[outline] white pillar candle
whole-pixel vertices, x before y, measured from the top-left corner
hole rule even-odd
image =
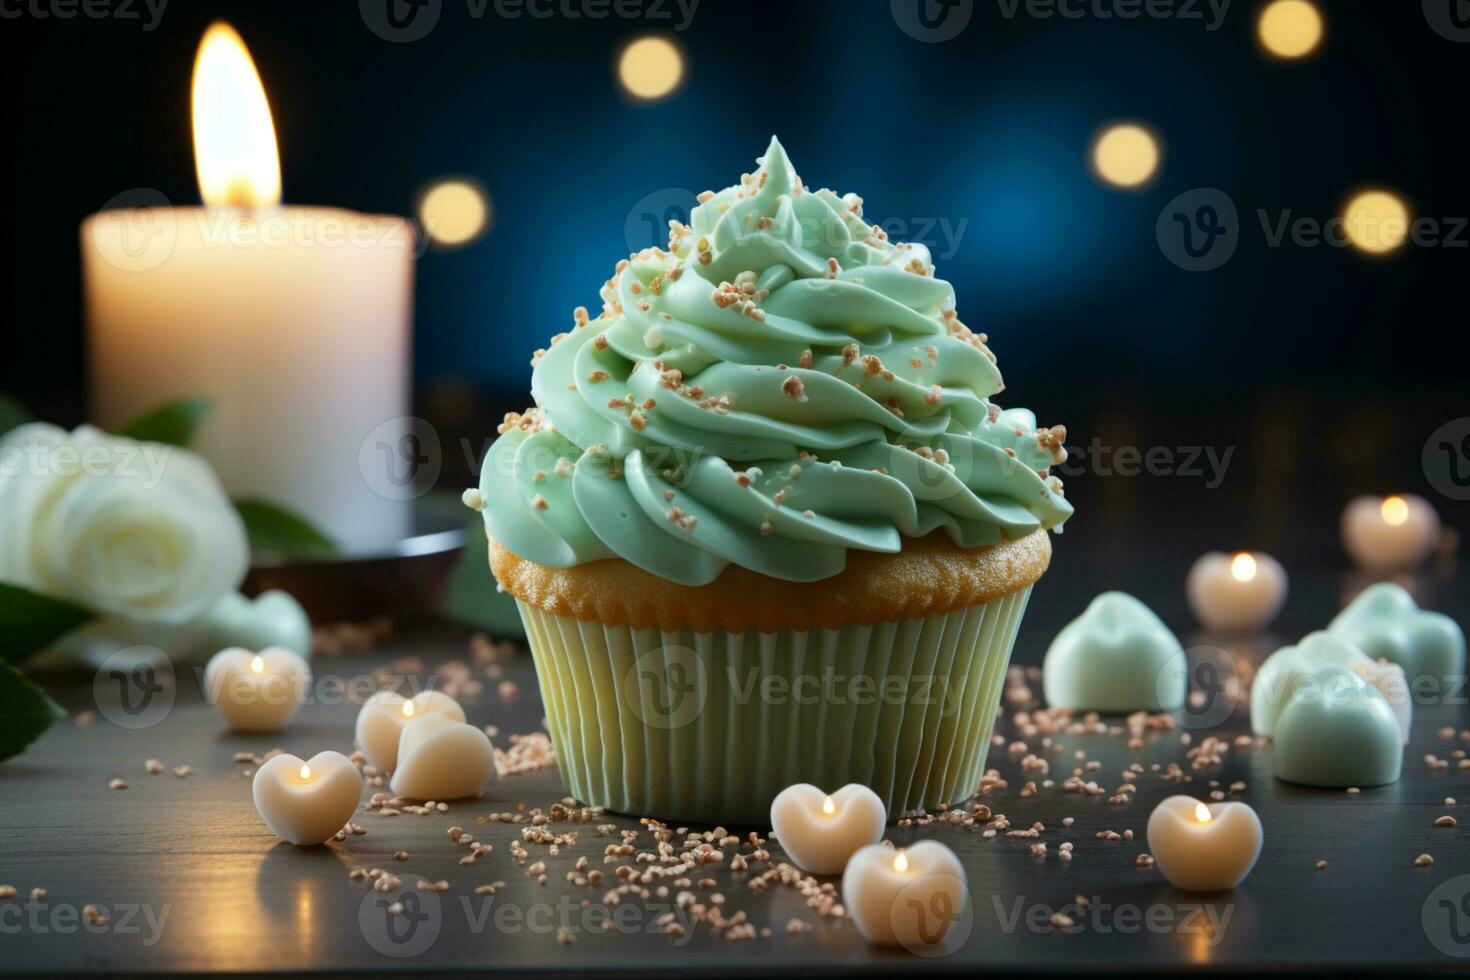
[[[900,945],[910,949],[941,944],[952,923],[959,917],[969,901],[965,870],[952,850],[937,841],[926,840],[899,851],[884,845],[870,845],[859,849],[849,860],[842,878],[842,900],[857,929],[870,944],[887,946]]]
[[[1263,840],[1262,825],[1255,811],[1245,803],[1236,801],[1208,804],[1188,796],[1176,795],[1162,801],[1150,816],[1147,828],[1149,850],[1161,872],[1178,889],[1193,892],[1225,891],[1235,887],[1251,872],[1259,857]]]
[[[1250,633],[1263,629],[1279,614],[1287,596],[1287,577],[1284,569],[1276,559],[1263,553],[1241,552],[1231,555],[1211,551],[1195,561],[1187,577],[1186,592],[1193,613],[1203,626],[1212,632],[1234,634]]]
[[[1341,530],[1344,546],[1355,563],[1366,572],[1374,575],[1416,570],[1423,565],[1438,543],[1441,525],[1439,515],[1428,501],[1418,495],[1404,494],[1382,498],[1361,496],[1351,501],[1344,510]]]
[[[364,705],[357,717],[355,732],[355,742],[364,752],[369,762],[383,773],[391,772],[397,765],[401,735],[406,724],[415,719],[431,715],[442,715],[456,722],[465,722],[466,716],[461,706],[451,697],[439,691],[424,691],[407,700],[393,691],[384,691],[374,695]]]
[[[853,853],[882,839],[886,823],[886,808],[876,793],[862,784],[849,784],[829,795],[813,785],[804,783],[789,786],[776,796],[771,805],[771,823],[774,836],[793,863],[811,874],[835,874],[842,871]]]
[[[269,107],[250,56],[232,29],[215,24],[202,41],[193,79],[196,156],[205,208],[170,208],[160,195],[157,206],[108,211],[86,218],[81,232],[92,415],[99,425],[112,429],[180,397],[202,397],[213,405],[192,446],[212,462],[233,497],[263,497],[308,517],[348,551],[369,549],[404,537],[410,530],[410,505],[388,474],[402,475],[407,436],[413,234],[405,220],[327,208],[279,208],[280,174]]]
[[[496,773],[494,750],[488,737],[480,728],[454,720],[442,714],[430,714],[410,722],[404,726],[398,751],[398,764],[390,783],[394,795],[419,800],[452,800],[476,795]]]
[[[305,659],[295,652],[281,647],[274,647],[255,652],[239,648],[223,649],[207,662],[203,677],[205,692],[233,730],[244,732],[273,732],[282,730],[306,699],[312,679],[312,672]]]
[[[306,762],[293,755],[285,754],[273,757],[260,767],[254,778],[252,788],[256,808],[269,828],[287,842],[299,845],[314,845],[326,842],[347,824],[359,803],[364,783],[362,775],[349,759],[336,751],[320,752]]]

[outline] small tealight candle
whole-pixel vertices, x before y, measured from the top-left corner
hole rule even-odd
[[[204,689],[233,730],[244,732],[279,732],[297,711],[305,698],[313,675],[305,659],[293,651],[282,647],[272,647],[257,653],[239,648],[222,650],[209,660],[204,673]]]
[[[789,786],[776,796],[771,805],[771,823],[774,836],[794,864],[811,874],[836,874],[843,870],[853,853],[882,839],[887,815],[883,801],[869,788],[860,784],[848,784],[829,796],[814,785],[803,783]]]
[[[493,746],[484,731],[477,727],[454,720],[441,712],[417,718],[404,726],[397,754],[397,766],[390,783],[393,793],[401,797],[423,800],[450,800],[471,796],[479,792],[487,781],[497,774]]]
[[[1262,553],[1242,552],[1231,555],[1211,551],[1195,561],[1187,577],[1186,592],[1192,611],[1205,628],[1215,633],[1236,634],[1252,633],[1264,629],[1279,613],[1287,596],[1287,576],[1281,564],[1271,556]]]
[[[397,766],[400,740],[404,727],[413,720],[431,715],[441,715],[462,724],[466,719],[463,709],[454,699],[439,691],[424,691],[407,700],[393,691],[385,691],[376,694],[368,700],[360,711],[356,722],[355,741],[363,750],[369,762],[385,774]]]
[[[1438,543],[1441,525],[1439,516],[1432,505],[1421,496],[1406,494],[1384,497],[1361,496],[1351,501],[1344,510],[1341,531],[1345,548],[1358,566],[1371,575],[1416,570],[1423,565]]]
[[[349,822],[359,802],[364,784],[361,773],[349,759],[338,752],[324,751],[305,761],[289,753],[275,756],[262,765],[254,776],[252,791],[256,808],[269,828],[287,842],[298,845],[316,845],[328,841]]]
[[[842,878],[842,902],[862,936],[871,944],[885,946],[901,945],[910,949],[939,945],[968,903],[968,889],[964,869],[954,852],[938,841],[926,840],[901,850],[878,844],[861,847],[849,860]]]
[[[1233,889],[1251,872],[1259,857],[1263,840],[1262,825],[1255,811],[1245,803],[1236,801],[1207,804],[1189,796],[1177,795],[1163,800],[1151,814],[1147,827],[1148,847],[1158,868],[1175,887],[1188,892],[1214,892]]]

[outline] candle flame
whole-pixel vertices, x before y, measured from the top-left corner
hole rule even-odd
[[[896,854],[893,863],[893,867],[895,871],[902,872],[907,871],[909,863],[904,850],[900,849]]]
[[[1209,822],[1212,818],[1211,810],[1202,802],[1196,805],[1195,814],[1196,818],[1203,823]]]
[[[301,781],[309,781],[312,775],[309,766],[303,763],[299,773]]]
[[[273,120],[261,79],[240,35],[222,20],[209,26],[200,43],[193,70],[191,108],[197,179],[204,203],[217,206],[259,206],[280,203],[281,177]]]
[[[1231,574],[1234,579],[1243,583],[1252,581],[1257,573],[1257,562],[1251,554],[1241,553],[1235,556],[1231,563]]]
[[[262,657],[255,655],[250,662],[250,669],[252,673],[258,674],[263,672],[265,665]]]
[[[1383,499],[1380,510],[1383,521],[1392,526],[1398,526],[1403,524],[1408,520],[1410,511],[1407,501],[1399,496],[1391,496]]]
[[[831,815],[835,814],[835,804],[831,796],[827,796],[822,806],[822,812],[826,815]]]
[[[405,701],[402,708],[402,711],[405,717],[412,717],[415,711],[415,707],[413,701]]]

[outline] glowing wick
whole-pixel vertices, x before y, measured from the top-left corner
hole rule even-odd
[[[250,662],[250,669],[252,673],[258,674],[263,672],[265,666],[262,657],[255,655]]]
[[[1207,823],[1212,819],[1212,815],[1209,809],[1203,802],[1197,804],[1195,812],[1197,820],[1203,823]]]
[[[899,850],[895,856],[893,864],[894,870],[900,872],[905,872],[908,867],[908,860],[904,850]]]
[[[308,765],[303,764],[299,773],[301,781],[309,781],[311,778],[311,771]]]
[[[1409,506],[1403,498],[1398,496],[1391,496],[1384,499],[1381,505],[1381,514],[1384,521],[1390,525],[1397,526],[1404,524],[1409,519]]]
[[[1243,583],[1252,581],[1257,573],[1257,562],[1250,554],[1240,553],[1234,557],[1231,563],[1231,574],[1235,580]]]
[[[822,812],[826,815],[831,815],[835,814],[835,804],[831,796],[827,796],[822,806]]]
[[[411,717],[414,713],[414,705],[412,701],[405,701],[403,705],[402,711],[405,717]]]

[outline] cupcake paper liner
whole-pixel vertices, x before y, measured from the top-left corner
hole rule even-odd
[[[871,787],[884,801],[890,816],[967,799],[978,787],[1015,635],[1032,589],[1028,586],[995,601],[930,616],[830,629],[731,632],[619,628],[546,613],[518,601],[538,675],[560,771],[571,796],[617,812],[674,821],[766,826],[773,796],[792,783],[807,782],[832,791],[852,781]]]

